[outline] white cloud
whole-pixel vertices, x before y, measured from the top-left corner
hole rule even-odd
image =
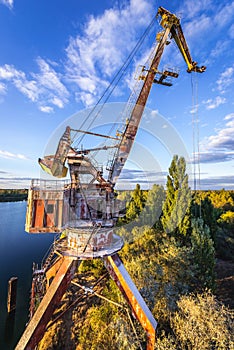
[[[11,80],[15,78],[20,78],[24,77],[24,73],[20,71],[19,71],[12,65],[4,64],[6,65],[0,66],[0,79],[9,80]]]
[[[228,120],[225,125],[224,129],[219,130],[217,134],[209,137],[208,141],[209,145],[209,147],[214,148],[223,149],[227,149],[233,151],[234,151],[234,141],[233,137],[234,133],[234,113],[232,113],[225,117],[224,120]]]
[[[216,82],[218,90],[222,93],[224,93],[227,87],[234,83],[234,66],[230,66],[232,67],[227,67],[220,75],[217,81]]]
[[[13,177],[13,176],[11,177],[0,177],[0,188],[4,188],[9,189],[9,188],[13,189],[17,189],[28,188],[30,187],[31,178],[17,177]]]
[[[198,162],[203,163],[221,163],[231,161],[234,159],[234,152],[230,152],[214,151],[209,151],[205,152],[200,152],[199,156],[197,153],[195,156],[195,162],[198,163]]]
[[[226,122],[224,128],[218,130],[216,134],[209,137],[202,142],[200,147],[201,151],[199,158],[200,162],[207,163],[223,162],[230,161],[234,159],[234,141],[233,137],[234,133],[234,113],[229,113],[231,114],[226,115],[224,119]]]
[[[94,96],[93,94],[86,92],[79,92],[81,93],[76,93],[76,101],[78,102],[82,101],[83,104],[87,106],[91,106],[95,104],[96,100],[95,94]]]
[[[191,20],[183,26],[186,38],[198,38],[198,36],[204,35],[204,34],[212,25],[212,18],[208,16],[205,14],[201,14],[199,18],[199,20],[197,17],[192,20]]]
[[[201,13],[202,11],[207,10],[212,7],[212,1],[210,0],[197,0],[196,2],[196,6],[194,6],[194,3],[189,0],[185,0],[183,4],[183,8],[181,10],[183,16],[187,16],[187,18],[193,18]]]
[[[0,4],[2,4],[6,6],[11,9],[12,9],[14,4],[14,0],[0,0]]]
[[[91,16],[84,27],[82,35],[70,38],[69,44],[66,50],[67,58],[67,73],[68,79],[76,84],[80,91],[81,100],[87,105],[96,101],[107,85],[109,79],[123,63],[125,59],[135,44],[139,35],[139,31],[148,24],[151,18],[152,7],[149,1],[145,0],[131,0],[129,4],[124,6],[120,9],[116,7],[107,10],[101,15],[97,17]]]
[[[63,108],[64,106],[64,100],[61,98],[54,96],[50,101],[52,104],[60,108]]]
[[[206,109],[211,110],[209,109],[214,109],[221,105],[222,103],[223,105],[226,101],[226,98],[219,96],[218,96],[213,99],[207,99],[209,100],[202,102],[206,105]]]
[[[52,113],[53,112],[53,108],[49,106],[40,106],[39,108],[42,112],[47,113]]]
[[[7,151],[1,150],[0,151],[0,158],[11,159],[29,160],[29,158],[22,154],[15,154]]]
[[[225,50],[229,48],[230,42],[230,40],[218,40],[214,48],[211,52],[210,55],[213,58],[215,58],[223,54]]]
[[[30,100],[37,103],[39,107],[39,109],[48,113],[48,109],[41,109],[41,105],[47,104],[51,104],[60,108],[63,108],[68,101],[69,93],[67,89],[61,80],[61,76],[46,61],[39,57],[37,60],[37,62],[39,69],[39,73],[30,73],[33,79],[29,79],[23,71],[17,70],[14,66],[10,65],[4,65],[0,67],[0,80],[10,82],[23,94]],[[3,91],[4,87],[5,86],[0,84],[0,93],[1,91],[1,86]]]
[[[18,78],[13,80],[13,82],[15,86],[19,91],[25,95],[33,102],[34,102],[38,101],[40,93],[40,87],[35,80],[30,80],[32,81],[27,80],[25,76],[23,78],[19,79]]]
[[[224,119],[225,120],[229,120],[234,119],[234,113],[229,113],[231,114],[226,115]]]
[[[4,95],[5,93],[6,95],[7,88],[5,84],[1,83],[0,84],[0,94]]]
[[[233,21],[234,13],[234,1],[233,1],[229,3],[228,3],[223,6],[223,3],[220,10],[218,10],[216,15],[214,18],[215,25],[221,28],[227,25],[232,21]]]
[[[37,60],[38,65],[40,69],[40,73],[38,74],[32,74],[33,76],[42,87],[50,91],[55,95],[58,95],[63,102],[63,103],[67,102],[67,97],[69,96],[69,92],[68,91],[61,81],[59,75],[46,61],[39,57]]]

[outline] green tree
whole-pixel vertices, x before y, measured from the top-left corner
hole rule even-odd
[[[224,213],[220,216],[220,217],[218,221],[219,224],[224,225],[222,226],[229,228],[229,226],[232,230],[234,227],[234,212],[232,211],[228,211]]]
[[[163,203],[165,199],[165,192],[164,187],[156,184],[154,184],[151,189],[148,193],[145,209],[144,216],[144,224],[156,227],[158,227],[159,220],[162,213],[162,209]]]
[[[192,214],[194,218],[199,218],[200,216],[203,220],[204,224],[208,226],[210,230],[210,234],[212,239],[216,243],[217,220],[218,215],[217,210],[213,205],[209,197],[205,197],[205,198],[201,200],[200,198],[196,197],[196,193],[195,195],[194,202],[193,201],[192,210]]]
[[[145,201],[145,197],[142,190],[141,189],[139,184],[137,184],[132,194],[132,198],[130,202],[127,207],[126,214],[126,216],[127,220],[131,221],[138,217],[141,211],[143,210]]]
[[[206,225],[204,225],[202,218],[192,219],[191,247],[191,261],[192,259],[191,270],[193,271],[194,281],[194,287],[198,289],[204,289],[204,287],[211,289],[215,288],[214,287],[215,279],[214,273],[215,263],[215,254],[214,243],[210,235],[209,227]]]
[[[173,159],[169,168],[169,174],[167,177],[167,182],[166,186],[167,188],[166,199],[163,206],[163,213],[161,221],[164,229],[167,233],[186,236],[190,226],[190,215],[191,193],[188,183],[188,176],[186,173],[186,163],[183,157],[179,158],[176,154]]]
[[[210,191],[210,195],[209,196],[211,200],[214,207],[222,209],[225,211],[229,210],[233,210],[234,206],[234,200],[232,196],[232,192],[230,191],[226,191],[223,189],[219,191]]]

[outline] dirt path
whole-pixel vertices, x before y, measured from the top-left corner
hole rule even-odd
[[[216,270],[217,280],[216,278],[217,287],[216,294],[219,300],[223,302],[226,306],[228,306],[233,309],[234,309],[234,262],[228,261],[226,261],[218,259],[217,262],[216,266]]]

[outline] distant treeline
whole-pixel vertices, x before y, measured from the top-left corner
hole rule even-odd
[[[26,189],[0,189],[0,202],[10,202],[27,200],[28,190]]]
[[[207,196],[209,198],[215,208],[223,209],[225,211],[229,210],[234,211],[234,190],[228,190],[222,189],[220,190],[206,190],[192,191],[192,194],[196,192],[199,197],[204,200]],[[17,201],[27,200],[28,193],[28,189],[0,189],[0,202]],[[131,198],[131,193],[134,191],[128,190],[123,191],[119,190],[118,193],[118,198],[121,199],[128,197]],[[147,195],[148,190],[141,191]]]

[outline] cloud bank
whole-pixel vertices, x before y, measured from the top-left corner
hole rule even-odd
[[[234,137],[233,139],[234,131],[234,113],[230,113],[224,117],[224,127],[217,131],[215,135],[212,135],[205,139],[201,145],[201,152],[196,155],[196,161],[202,163],[217,163],[230,161],[234,159]]]

